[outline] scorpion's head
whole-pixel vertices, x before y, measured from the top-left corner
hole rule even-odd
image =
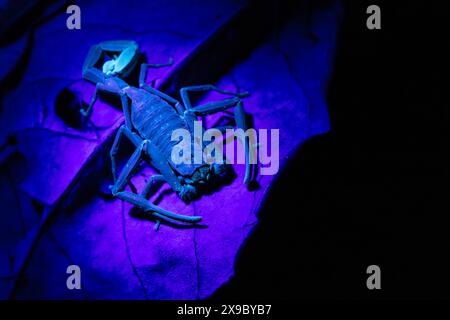
[[[197,168],[193,172],[189,177],[183,177],[182,182],[184,183],[183,188],[180,193],[180,196],[183,200],[188,202],[196,198],[201,194],[208,188],[214,187],[217,183],[224,179],[228,172],[228,166],[224,164],[205,164]]]

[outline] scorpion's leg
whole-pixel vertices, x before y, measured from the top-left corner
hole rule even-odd
[[[93,45],[90,49],[86,58],[83,65],[83,78],[90,81],[94,83],[101,83],[106,80],[106,76],[102,71],[95,67],[95,65],[99,60],[103,53],[102,48],[98,45]]]
[[[107,88],[107,86],[101,83],[97,83],[96,86],[95,90],[90,103],[87,109],[86,110],[82,109],[80,109],[80,112],[84,117],[89,118],[92,112],[93,106],[97,100],[100,91],[108,91]]]
[[[151,188],[155,182],[162,181],[166,181],[163,175],[154,175],[152,176],[151,176],[147,184],[141,193],[141,196],[147,199],[149,193]],[[161,220],[157,219],[157,220],[153,230],[158,231],[160,224]]]
[[[116,184],[116,167],[117,169],[116,162],[116,157],[121,141],[124,136],[126,137],[137,147],[142,143],[142,139],[128,128],[124,125],[122,125],[117,133],[112,147],[110,152],[112,171],[113,179]],[[141,193],[144,198],[147,198],[151,188],[154,182],[161,181],[166,181],[162,175],[153,175]],[[155,230],[158,230],[159,226],[160,220],[157,220],[157,224],[155,226]]]
[[[147,76],[148,68],[159,68],[163,67],[172,66],[174,62],[173,58],[170,58],[168,63],[154,64],[143,63],[141,64],[140,73],[139,82],[141,85],[144,84]]]
[[[114,196],[116,193],[124,189],[133,171],[143,158],[148,141],[147,140],[143,140],[138,147],[134,152],[129,160],[126,164],[115,183],[112,187],[112,192]]]
[[[162,181],[166,181],[166,180],[163,175],[155,175],[151,176],[145,187],[141,193],[141,195],[145,198],[147,198],[151,189],[151,188],[155,182]]]
[[[112,147],[110,152],[112,171],[113,179],[116,184],[116,157],[121,141],[124,136],[126,137],[137,147],[142,143],[142,139],[128,128],[124,125],[122,125],[117,133]],[[166,181],[162,175],[153,175],[141,193],[144,198],[147,198],[149,192],[154,182],[163,180]],[[160,220],[158,219],[155,225],[155,232],[159,229]]]
[[[172,188],[174,190],[178,192],[182,192],[183,188],[178,178],[174,173],[172,169],[168,163],[160,153],[156,147],[148,140],[146,140],[147,144],[147,148],[146,153],[149,155],[151,163],[158,168],[165,180]],[[125,126],[121,126],[116,136],[110,153],[112,164],[113,169],[113,173],[114,179],[116,176],[116,162],[115,158],[121,141],[124,134],[138,149],[143,142],[143,141],[137,134],[133,133],[130,129]]]
[[[139,146],[135,151],[123,169],[117,181],[112,188],[112,194],[117,197],[141,208],[146,211],[152,211],[158,218],[166,220],[168,219],[185,222],[197,222],[201,220],[201,217],[195,216],[185,216],[174,213],[161,208],[153,204],[146,199],[142,195],[138,195],[128,191],[123,190],[132,173],[143,158],[143,156],[146,152],[148,147],[151,143],[147,140],[143,140]]]
[[[167,159],[161,154],[159,150],[154,144],[149,141],[148,146],[147,153],[150,158],[151,163],[154,167],[158,169],[160,173],[164,176],[165,181],[170,185],[172,189],[178,193],[183,200],[188,194],[194,191],[192,186],[186,185],[182,185],[178,176],[174,172],[172,168],[169,164]]]
[[[162,181],[166,181],[163,175],[154,175],[152,176],[151,176],[148,182],[145,187],[141,193],[141,196],[147,199],[147,198],[152,186],[153,186],[155,182]],[[161,220],[159,219],[157,219],[157,220],[153,230],[158,231],[160,224]]]
[[[247,128],[245,117],[245,112],[241,101],[239,97],[249,96],[248,92],[242,93],[236,93],[220,89],[212,85],[202,85],[200,86],[192,86],[183,88],[179,91],[183,102],[187,109],[187,114],[193,114],[197,116],[201,116],[216,113],[234,107],[234,114],[237,126],[239,128],[246,132]],[[189,99],[188,92],[193,91],[195,92],[210,91],[212,90],[224,94],[234,95],[236,97],[208,103],[194,107],[193,108]],[[244,146],[246,167],[244,179],[244,182],[247,186],[251,181],[253,166],[250,162],[250,147],[248,138],[245,134],[243,141],[239,139],[243,146]],[[252,145],[252,152],[254,147],[253,145]]]
[[[142,139],[136,134],[132,132],[129,128],[124,125],[122,125],[119,129],[115,137],[115,139],[112,147],[110,153],[111,162],[113,179],[115,184],[117,179],[116,168],[117,168],[116,163],[116,156],[118,152],[120,144],[124,136],[127,137],[137,148],[142,143]]]
[[[237,127],[241,129],[245,132],[247,128],[245,121],[245,113],[241,101],[235,102],[225,100],[234,100],[232,99],[228,99],[214,103],[211,103],[190,109],[190,111],[199,116],[206,115],[216,112],[218,112],[230,107],[235,107],[234,111]],[[243,139],[238,139],[244,148],[245,156],[245,165],[246,167],[244,179],[244,183],[248,186],[251,181],[253,167],[254,167],[250,160],[250,152],[254,151],[249,149],[255,147],[250,145],[248,135],[244,135]]]
[[[115,94],[120,96],[123,111],[125,120],[125,124],[128,128],[132,129],[131,117],[131,113],[127,97],[125,93],[119,90],[110,87],[102,83],[97,83],[95,91],[91,101],[87,109],[87,110],[80,109],[80,112],[84,117],[89,118],[92,112],[93,107],[98,98],[99,92],[106,92],[111,94]]]
[[[88,107],[86,110],[82,109],[80,109],[80,113],[87,119],[89,119],[92,112],[93,107],[98,98],[99,91],[107,91],[107,86],[101,83],[97,83],[96,86],[94,93],[94,94]]]
[[[140,87],[144,87],[143,86],[145,83],[147,75],[148,69],[149,68],[159,68],[163,67],[172,66],[174,62],[173,58],[170,58],[168,63],[154,64],[143,63],[141,64],[139,81]]]
[[[222,94],[235,96],[241,98],[246,97],[250,94],[248,92],[238,93],[225,90],[219,88],[213,85],[209,84],[205,85],[201,85],[184,87],[185,88],[180,89],[180,95],[185,107],[190,110],[192,107],[189,97],[189,92],[201,92],[214,91],[218,92]],[[224,100],[228,100],[230,99],[226,99]],[[214,113],[214,110],[213,112],[210,113]]]

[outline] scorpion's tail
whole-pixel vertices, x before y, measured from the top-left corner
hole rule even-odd
[[[190,216],[182,215],[171,212],[153,204],[142,196],[128,191],[116,192],[115,196],[134,205],[139,207],[148,212],[152,212],[153,215],[159,219],[170,222],[178,222],[195,223],[200,222],[202,218],[199,216]]]

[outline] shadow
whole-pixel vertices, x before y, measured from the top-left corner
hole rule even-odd
[[[160,193],[154,201],[155,206],[156,205],[159,205],[165,196],[169,195],[174,193],[173,189],[165,189]]]
[[[65,10],[70,3],[69,1],[59,0],[32,0],[27,2],[25,1],[11,1],[3,4],[4,6],[0,16],[1,20],[0,25],[0,47],[6,46],[14,42],[28,32],[50,20],[54,17],[65,12]]]
[[[86,110],[88,106],[77,95],[67,88],[65,88],[57,95],[54,107],[56,115],[63,120],[64,123],[69,127],[76,129],[81,129],[86,127],[86,123],[81,113],[80,114],[80,109]]]
[[[25,47],[22,54],[18,60],[16,64],[0,81],[0,97],[4,96],[10,91],[14,89],[18,86],[26,71],[28,67],[28,65],[31,55],[34,42],[34,35],[32,31],[27,35],[26,40]],[[1,99],[0,104],[0,111],[3,110],[3,99]]]
[[[25,47],[21,56],[14,67],[0,80],[0,97],[4,96],[7,92],[12,90],[17,87],[26,72],[34,44],[34,30],[40,25],[52,19],[52,18],[65,11],[64,5],[65,1],[32,1],[24,7],[24,3],[15,3],[11,1],[9,5],[10,12],[4,10],[2,17],[3,21],[0,24],[0,47],[5,47],[10,45],[22,37],[26,37]],[[2,105],[3,101],[0,101],[0,112],[2,109]]]
[[[274,183],[258,216],[258,223],[236,257],[234,277],[213,295],[210,299],[296,299],[329,298],[385,299],[390,298],[448,298],[449,279],[446,275],[450,266],[449,261],[442,255],[450,245],[448,234],[448,208],[444,186],[448,181],[448,169],[444,168],[443,138],[449,133],[443,124],[444,105],[448,105],[448,47],[444,48],[442,38],[433,31],[444,30],[443,8],[409,1],[407,6],[392,7],[383,1],[383,28],[374,33],[365,28],[365,10],[371,3],[363,1],[357,4],[348,0],[345,4],[345,15],[339,38],[334,73],[329,87],[328,98],[332,129],[330,133],[312,138],[293,154],[283,171]],[[367,290],[367,267],[374,264],[381,268],[381,290]],[[421,25],[407,23],[421,19]]]

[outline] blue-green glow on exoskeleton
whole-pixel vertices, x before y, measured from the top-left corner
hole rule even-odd
[[[118,41],[105,41],[91,47],[83,66],[83,78],[96,84],[96,89],[89,107],[81,112],[86,118],[90,117],[92,109],[100,91],[119,96],[121,100],[125,122],[118,131],[110,152],[114,184],[111,189],[113,195],[138,207],[154,215],[157,220],[156,229],[161,219],[193,223],[201,221],[201,216],[187,216],[171,212],[155,205],[147,199],[152,186],[157,181],[163,181],[168,183],[184,201],[190,201],[198,195],[198,187],[224,175],[226,164],[174,164],[171,160],[171,150],[177,142],[171,140],[171,135],[174,130],[182,128],[193,132],[196,117],[216,113],[233,107],[237,127],[246,131],[245,114],[241,99],[249,93],[236,93],[223,90],[211,85],[188,86],[180,90],[182,103],[145,83],[148,68],[155,68],[173,65],[172,58],[168,64],[142,64],[140,69],[139,88],[130,86],[123,80],[136,66],[140,54],[136,41]],[[151,177],[140,194],[126,191],[125,187],[139,163],[144,159],[160,173]],[[137,148],[117,178],[116,170],[116,157],[121,140],[125,137]],[[205,92],[214,91],[233,97],[192,107],[189,97],[189,92]],[[252,167],[249,161],[248,139],[244,140],[245,147],[246,167],[244,182],[248,186],[252,171]],[[101,71],[95,66],[105,54],[113,55],[113,59],[106,61]]]

